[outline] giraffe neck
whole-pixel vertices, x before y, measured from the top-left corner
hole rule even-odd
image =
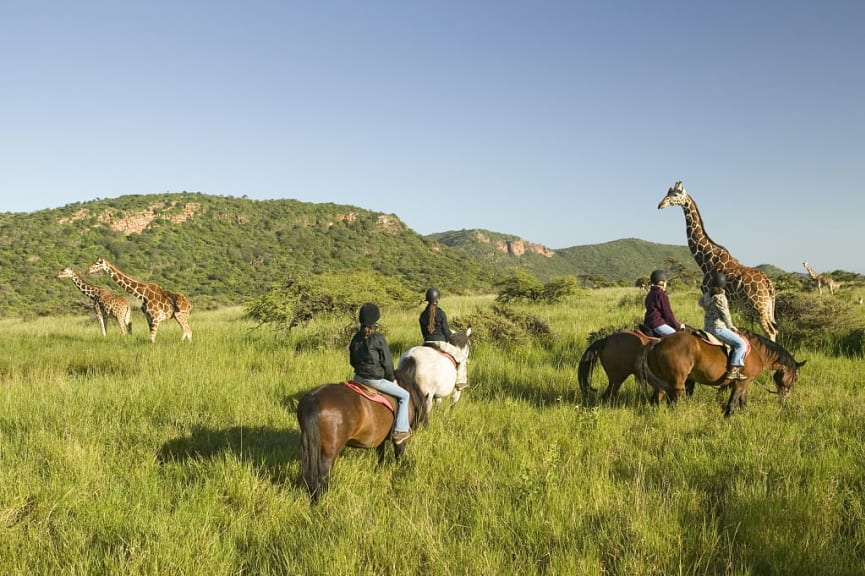
[[[89,284],[80,277],[77,273],[73,273],[72,278],[73,282],[81,292],[91,298],[96,298],[98,291],[94,286]]]
[[[106,262],[108,273],[114,281],[124,289],[128,293],[138,298],[145,299],[146,295],[146,290],[147,284],[129,275],[124,273],[110,263]]]
[[[819,279],[819,275],[815,272],[811,266],[806,263],[805,266],[806,269],[812,279],[817,280]]]
[[[695,202],[690,197],[686,205],[682,205],[686,222],[686,229],[688,237],[688,245],[691,252],[702,271],[706,274],[717,269],[720,265],[733,259],[729,252],[723,247],[713,242],[705,232],[702,219]]]

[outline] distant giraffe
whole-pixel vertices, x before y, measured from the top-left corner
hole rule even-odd
[[[128,293],[142,300],[142,311],[145,315],[150,331],[150,341],[155,343],[158,327],[161,321],[174,317],[183,330],[181,340],[192,339],[192,332],[189,326],[188,319],[192,306],[188,299],[182,294],[167,291],[155,283],[142,281],[126,274],[105,259],[99,257],[89,268],[87,274],[105,272]]]
[[[743,265],[724,247],[712,241],[704,230],[702,219],[696,204],[679,181],[669,189],[667,194],[659,204],[658,210],[671,206],[681,206],[685,217],[689,248],[694,258],[704,275],[701,289],[705,290],[710,276],[713,272],[722,271],[727,278],[727,294],[734,300],[747,307],[756,314],[764,331],[771,341],[775,341],[777,337],[778,327],[774,317],[775,301],[775,292],[774,285],[765,273],[760,270]]]
[[[835,291],[840,287],[840,283],[836,281],[828,274],[820,274],[816,273],[806,260],[803,265],[812,279],[816,282],[819,294],[822,295],[822,287],[826,286],[831,294],[833,295]]]
[[[100,325],[103,337],[107,334],[106,317],[113,317],[117,320],[121,334],[125,335],[131,332],[131,307],[129,301],[124,297],[116,294],[107,289],[89,284],[75,271],[68,267],[57,273],[56,278],[70,278],[80,291],[91,299],[94,304],[94,310]]]

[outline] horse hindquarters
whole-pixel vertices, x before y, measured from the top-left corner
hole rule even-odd
[[[319,422],[319,408],[317,398],[311,394],[306,394],[301,400],[298,406],[297,415],[301,433],[300,437],[301,447],[301,477],[312,503],[316,503],[319,497],[327,488],[327,475],[330,469],[330,462],[322,456]]]

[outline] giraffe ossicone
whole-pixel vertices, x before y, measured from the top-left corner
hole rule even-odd
[[[156,283],[139,280],[123,272],[114,265],[103,258],[98,258],[88,269],[88,274],[106,273],[120,286],[128,293],[142,300],[142,310],[149,325],[151,342],[155,342],[159,324],[164,320],[175,318],[182,330],[181,341],[192,339],[192,332],[189,323],[189,314],[192,308],[190,301],[183,294],[169,291],[164,289]]]
[[[684,188],[683,183],[679,181],[669,188],[667,194],[658,205],[658,210],[673,206],[680,206],[684,212],[688,246],[695,261],[703,273],[702,289],[705,290],[710,276],[716,272],[723,272],[728,280],[727,292],[730,299],[744,306],[757,316],[763,330],[771,341],[776,341],[778,328],[775,318],[775,289],[773,283],[763,271],[743,265],[725,248],[711,239],[706,232],[697,205]]]

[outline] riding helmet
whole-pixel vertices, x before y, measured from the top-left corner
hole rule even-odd
[[[362,305],[359,312],[359,320],[361,325],[371,327],[377,323],[381,315],[378,307],[375,303],[369,302]]]
[[[425,296],[426,301],[430,303],[436,303],[440,298],[440,293],[438,289],[434,287],[430,287],[432,288],[427,289]]]
[[[709,286],[712,287],[725,288],[727,281],[725,274],[722,272],[718,271],[713,273],[710,277],[709,282]]]
[[[650,279],[650,283],[654,285],[660,284],[660,282],[667,280],[666,273],[662,270],[656,270],[651,273]]]

